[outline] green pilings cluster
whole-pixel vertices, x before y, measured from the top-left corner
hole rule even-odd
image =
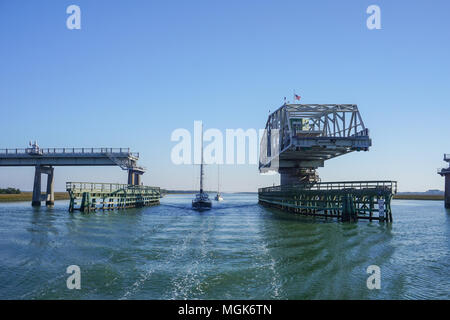
[[[86,213],[97,210],[109,210],[158,205],[161,195],[159,187],[155,187],[123,184],[99,183],[79,182],[67,182],[66,189],[70,197],[69,211],[72,212],[76,210]]]
[[[358,181],[354,182],[330,182],[298,185],[280,186],[264,188],[259,189],[258,196],[260,204],[303,215],[318,216],[328,218],[336,218],[343,221],[356,221],[360,219],[376,220],[383,221],[392,222],[391,199],[396,192],[397,186],[396,181]]]

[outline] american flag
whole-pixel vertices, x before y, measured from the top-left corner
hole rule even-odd
[[[295,101],[296,100],[300,100],[301,98],[302,97],[296,94],[294,94]]]

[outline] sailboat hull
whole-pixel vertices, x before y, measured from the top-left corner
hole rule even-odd
[[[200,210],[207,210],[211,209],[212,205],[211,201],[207,200],[208,201],[203,200],[197,201],[193,200],[192,203],[192,205],[193,209]]]

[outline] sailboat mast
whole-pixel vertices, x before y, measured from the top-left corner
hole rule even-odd
[[[201,132],[201,157],[200,174],[200,194],[204,193],[203,192],[203,158],[203,125],[202,123]]]

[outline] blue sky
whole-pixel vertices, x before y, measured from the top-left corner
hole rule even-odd
[[[400,191],[419,191],[435,188],[443,189],[443,179],[436,174],[436,168],[444,166],[443,153],[450,153],[450,59],[450,3],[445,1],[94,1],[0,1],[0,148],[25,147],[30,139],[36,140],[44,147],[129,147],[141,153],[141,164],[148,167],[143,183],[172,189],[193,188],[198,169],[192,166],[176,166],[171,163],[170,152],[175,143],[170,141],[171,132],[177,128],[193,129],[193,120],[202,120],[206,128],[263,128],[269,111],[281,106],[284,96],[290,97],[294,88],[302,97],[302,103],[357,103],[366,125],[370,130],[373,146],[369,152],[349,154],[329,161],[318,171],[323,181],[381,179],[398,180]],[[274,182],[276,177],[259,176],[256,165],[223,167],[222,189],[230,191],[251,191]],[[56,188],[63,191],[65,181],[99,181],[126,182],[126,173],[115,167],[95,168],[80,168],[55,169]],[[0,168],[0,187],[12,186],[31,190],[33,168]],[[373,3],[381,7],[381,30],[368,30],[366,8]],[[81,7],[81,30],[68,30],[66,9],[71,3]],[[206,186],[212,188],[216,185],[216,168],[211,165]]]

